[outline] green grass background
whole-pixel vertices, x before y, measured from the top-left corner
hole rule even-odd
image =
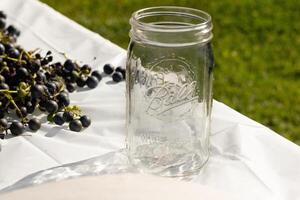
[[[269,127],[290,140],[300,144],[300,42],[300,0],[191,0],[187,1],[181,0],[154,0],[150,1],[142,0],[41,0],[55,9],[89,29],[98,33],[126,49],[129,40],[128,33],[130,28],[128,21],[132,12],[138,9],[151,6],[168,5],[185,6],[204,10],[212,15],[214,26],[214,37],[213,42],[216,65],[214,73],[215,80],[214,85],[214,98],[226,104],[240,112]]]

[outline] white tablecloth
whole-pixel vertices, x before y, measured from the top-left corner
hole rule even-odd
[[[278,199],[285,199],[289,200],[300,199],[300,148],[271,130],[233,110],[220,102],[214,101],[212,119],[211,144],[211,158],[203,170],[193,181],[233,194],[243,199],[255,200]],[[0,164],[0,190],[16,182],[22,178],[35,172],[64,164],[75,162],[102,155],[108,156],[124,147],[125,137],[125,83],[111,84],[110,78],[104,78],[98,87],[92,90],[84,90],[71,94],[71,103],[80,105],[85,113],[92,117],[92,126],[80,133],[71,132],[64,128],[49,124],[44,125],[37,133],[27,133],[22,136],[14,137],[1,141]],[[117,65],[123,64],[126,57],[126,51],[100,36],[86,29],[63,16],[47,6],[35,0],[0,0],[0,9],[5,11],[8,15],[8,21],[16,25],[22,32],[19,42],[28,49],[34,49],[38,47],[47,50],[49,49],[56,53],[55,59],[64,59],[58,52],[65,52],[70,58],[87,63],[101,70],[104,63],[111,63]]]

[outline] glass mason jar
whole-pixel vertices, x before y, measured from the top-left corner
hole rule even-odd
[[[212,38],[212,24],[210,15],[202,11],[189,8],[164,6],[143,9],[133,13],[130,21],[131,27],[130,36],[131,40],[128,48],[126,80],[127,92],[127,136],[126,141],[130,161],[141,171],[166,176],[182,176],[195,173],[205,164],[209,156],[209,143],[210,121],[212,102],[212,70],[214,65],[212,47],[210,42]]]

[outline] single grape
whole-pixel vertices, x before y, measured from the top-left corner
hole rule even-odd
[[[105,64],[103,68],[103,71],[107,74],[109,75],[113,73],[114,69],[112,65],[110,64]]]
[[[5,28],[6,24],[5,20],[1,19],[0,20],[0,30]]]
[[[9,25],[6,30],[7,30],[10,35],[18,35],[18,31],[13,25]]]
[[[29,120],[28,125],[31,130],[36,131],[39,129],[40,129],[41,125],[41,123],[37,118],[33,118]]]
[[[26,103],[26,105],[27,113],[32,114],[33,113],[35,109],[35,105],[31,103],[33,102],[29,101]]]
[[[75,70],[74,69],[71,73],[71,80],[72,78],[73,82],[77,82],[76,81],[79,77],[79,72],[78,72]]]
[[[97,78],[93,76],[89,76],[86,81],[86,84],[89,88],[93,89],[93,88],[97,87],[98,83],[98,79]]]
[[[28,116],[27,115],[27,108],[22,106],[22,107],[19,108],[19,110],[16,110],[16,114],[19,118],[24,117]]]
[[[78,87],[84,87],[86,83],[87,78],[84,76],[80,76],[76,81]]]
[[[5,52],[5,46],[4,45],[0,43],[0,55],[3,55]]]
[[[121,66],[118,66],[115,70],[115,71],[120,72],[123,70]]]
[[[40,60],[31,60],[29,65],[31,70],[31,71],[35,73],[39,71],[41,64]]]
[[[44,58],[44,59],[41,60],[41,65],[44,66],[48,64],[50,62],[48,60]]]
[[[122,81],[123,78],[121,73],[119,72],[115,72],[112,76],[112,78],[114,82],[118,82]]]
[[[20,54],[21,53],[17,50],[19,49],[13,48],[8,51],[8,56],[14,58],[18,58]]]
[[[38,99],[38,98],[42,97],[42,96],[44,92],[44,87],[41,85],[37,84],[31,87],[31,92],[32,98]]]
[[[24,126],[21,122],[17,121],[13,121],[10,126],[9,129],[13,135],[17,136],[23,133],[24,131]]]
[[[73,120],[73,114],[70,112],[66,111],[63,113],[63,117],[64,121],[69,122],[72,120]]]
[[[1,108],[0,113],[0,119],[4,118],[5,116],[5,110],[4,112]]]
[[[76,86],[75,83],[67,83],[66,86],[67,90],[71,93],[75,91],[76,90]]]
[[[52,62],[53,60],[53,56],[48,56],[47,59],[48,63]]]
[[[59,105],[64,106],[68,106],[70,104],[70,100],[68,94],[65,92],[61,92],[57,97],[58,103]]]
[[[39,109],[43,112],[47,111],[46,110],[46,105],[47,101],[43,99],[37,104],[39,105]]]
[[[72,60],[68,59],[67,59],[64,64],[64,68],[70,72],[71,72],[75,69],[75,65]]]
[[[82,125],[80,121],[81,120],[75,119],[73,120],[69,123],[69,129],[76,132],[80,132],[82,128]]]
[[[35,56],[36,59],[41,59],[42,58],[40,54],[38,53],[36,53]]]
[[[3,90],[7,89],[8,91],[9,87],[6,83],[1,83],[0,85],[0,89],[5,89]]]
[[[3,11],[0,11],[0,18],[5,19],[6,19],[7,16],[6,15]]]
[[[100,81],[102,80],[102,78],[101,73],[97,70],[95,70],[90,74],[93,76],[97,78],[99,82]]]
[[[122,76],[124,80],[126,75],[126,70],[124,69],[120,66],[118,67],[117,67],[115,71],[118,72],[122,73]]]
[[[6,119],[5,118],[1,118],[3,119],[0,119],[0,130],[3,129],[9,128],[8,127],[8,123]]]
[[[47,88],[51,95],[52,94],[53,95],[56,91],[57,89],[56,84],[53,82],[48,82],[47,84],[46,82],[46,86]]]
[[[16,72],[17,78],[22,79],[27,77],[28,75],[29,77],[29,73],[28,70],[24,67],[20,67],[22,68],[18,68]]]
[[[58,125],[63,125],[65,122],[63,115],[63,113],[61,112],[59,112],[55,114],[53,118],[53,122]]]
[[[45,71],[41,71],[41,70],[37,72],[35,80],[40,83],[42,83],[46,82],[47,78],[44,72]]]
[[[0,76],[0,83],[5,83],[5,77],[1,75]]]
[[[91,122],[91,120],[88,116],[84,115],[80,117],[80,121],[81,121],[83,127],[87,127],[90,126]]]
[[[45,107],[48,113],[54,113],[58,110],[58,106],[57,102],[53,100],[49,100],[48,102],[47,100]]]
[[[14,48],[14,46],[10,43],[6,43],[4,44],[5,48],[5,52],[8,53],[9,51],[10,50]]]
[[[81,72],[85,74],[89,74],[91,70],[91,67],[88,65],[86,64],[84,65],[80,68]]]

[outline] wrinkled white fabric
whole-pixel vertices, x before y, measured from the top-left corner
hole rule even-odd
[[[212,119],[211,144],[211,158],[199,175],[189,180],[203,184],[235,195],[243,199],[255,200],[280,199],[300,199],[300,148],[269,129],[233,110],[220,102],[214,101]],[[63,128],[50,124],[43,125],[37,133],[26,132],[23,136],[9,138],[0,142],[1,147],[0,158],[0,189],[7,187],[27,176],[42,170],[80,161],[93,165],[96,158],[98,164],[105,161],[102,169],[120,164],[114,159],[118,153],[114,153],[125,147],[125,83],[113,84],[107,76],[96,89],[90,90],[83,89],[71,95],[71,103],[80,105],[84,113],[88,114],[92,119],[92,126],[78,134]],[[111,63],[115,65],[123,65],[126,57],[126,51],[100,36],[86,29],[63,16],[47,6],[35,0],[0,0],[0,9],[5,11],[8,15],[8,21],[16,25],[22,32],[19,43],[28,49],[40,48],[47,50],[52,50],[55,54],[55,59],[64,60],[60,52],[64,52],[71,58],[91,65],[95,68],[101,69],[104,63]],[[21,182],[23,186],[32,184],[30,176]],[[122,172],[127,169],[122,163],[121,171],[114,170],[110,173]],[[69,166],[80,167],[81,162]],[[45,115],[41,118],[45,121]]]

